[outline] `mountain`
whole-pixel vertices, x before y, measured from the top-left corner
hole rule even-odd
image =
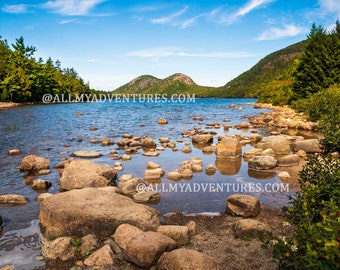
[[[151,75],[143,75],[134,79],[128,83],[122,86],[115,90],[115,94],[116,93],[133,94],[141,92],[151,87],[159,81],[161,80]]]
[[[243,73],[229,82],[222,88],[225,96],[242,97],[258,97],[261,101],[265,102],[267,101],[275,103],[286,103],[283,100],[283,96],[288,97],[292,80],[292,73],[294,69],[297,58],[303,52],[305,41],[301,41],[285,48],[272,53],[261,60],[249,70]],[[282,102],[277,102],[279,98]]]
[[[169,95],[178,94],[194,94],[198,97],[215,97],[217,88],[197,85],[190,77],[184,74],[180,73],[176,73],[162,80],[154,77],[150,75],[146,75],[140,76],[134,79],[128,83],[120,87],[113,92],[116,94],[165,94]]]
[[[181,73],[174,74],[164,79],[159,79],[150,75],[139,76],[128,83],[115,90],[114,93],[125,94],[165,94],[169,95],[176,94],[194,94],[198,97],[258,97],[261,102],[269,102],[277,104],[286,104],[291,95],[292,72],[293,72],[297,58],[303,52],[305,41],[301,41],[285,48],[272,53],[261,60],[249,70],[243,73],[223,86],[219,87],[209,87],[197,85],[189,76]]]

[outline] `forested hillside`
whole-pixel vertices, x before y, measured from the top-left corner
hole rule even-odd
[[[292,74],[295,64],[295,60],[303,53],[305,41],[302,41],[270,54],[261,60],[249,70],[229,82],[223,87],[225,92],[230,96],[247,97],[259,97],[262,102],[269,102],[279,104],[283,104],[287,103],[290,90],[290,87],[292,83]]]
[[[40,58],[37,60],[33,57],[36,50],[34,46],[25,46],[23,37],[19,37],[14,44],[8,45],[6,40],[0,40],[0,101],[23,102],[41,102],[43,95],[48,93],[54,95],[59,94],[72,95],[86,93],[90,92],[89,84],[84,82],[73,68],[61,68],[61,64],[57,59],[54,63],[50,57],[45,61]]]

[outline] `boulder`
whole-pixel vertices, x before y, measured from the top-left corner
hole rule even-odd
[[[101,142],[102,145],[105,146],[114,145],[114,141],[110,140],[112,139],[107,138],[103,138]]]
[[[151,207],[141,204],[136,203],[131,199],[123,195],[117,194],[117,188],[111,187],[103,188],[85,188],[56,194],[47,198],[41,203],[39,219],[41,232],[46,238],[54,238],[62,236],[80,236],[90,234],[94,234],[99,238],[110,236],[120,224],[127,223],[138,227],[143,230],[147,230],[156,231],[159,225],[159,212]]]
[[[291,149],[290,148],[290,143],[286,136],[282,135],[277,135],[279,136],[270,136],[262,138],[262,140],[255,146],[258,148],[265,149],[269,148],[273,149],[276,155],[285,155],[290,154]]]
[[[73,156],[83,158],[97,158],[101,156],[101,153],[93,151],[75,151],[74,153],[73,151]]]
[[[61,175],[60,182],[60,190],[66,190],[79,189],[87,187],[102,187],[107,186],[113,184],[116,177],[117,173],[114,169],[109,167],[109,165],[98,164],[88,160],[74,160],[67,164],[64,170]]]
[[[217,171],[216,167],[212,164],[208,164],[205,169],[207,175],[211,175],[215,174],[216,170]]]
[[[50,181],[45,180],[41,179],[36,179],[38,180],[33,180],[32,185],[32,189],[40,191],[44,191],[48,190],[51,186],[52,185]]]
[[[216,260],[211,257],[207,255],[194,250],[187,249],[181,248],[163,254],[160,258],[157,265],[157,270],[214,270],[218,270],[220,269]]]
[[[161,178],[164,174],[164,170],[160,168],[156,168],[154,169],[146,169],[144,173],[144,180],[156,180]]]
[[[284,171],[280,172],[279,173],[278,178],[282,180],[286,180],[290,178],[290,176],[288,172]]]
[[[183,147],[181,151],[186,154],[193,152],[191,151],[193,150],[189,147],[185,146],[186,147]]]
[[[155,151],[155,149],[152,149],[148,151],[143,154],[145,156],[155,157],[159,156],[159,152]]]
[[[261,141],[262,137],[257,133],[253,133],[249,136],[249,140],[252,142],[257,142]]]
[[[248,161],[248,165],[249,169],[258,170],[266,170],[275,168],[277,166],[278,162],[274,157],[270,156],[254,156]]]
[[[197,231],[197,225],[195,221],[192,220],[190,221],[185,225],[189,228],[188,229],[189,235],[192,236],[196,235]]]
[[[154,140],[151,138],[147,137],[143,139],[141,143],[141,146],[145,148],[156,148],[156,144]]]
[[[292,154],[290,155],[289,155],[282,157],[278,159],[278,166],[282,167],[293,166],[298,165],[300,161],[300,157],[296,154]]]
[[[98,246],[99,242],[98,238],[94,235],[93,234],[89,234],[81,238],[81,241],[80,252],[82,256],[85,256],[91,252],[93,252]]]
[[[153,204],[154,203],[158,203],[160,200],[160,195],[158,192],[154,191],[146,191],[142,192],[139,192],[133,195],[132,198],[135,202],[142,203],[149,203]]]
[[[161,138],[159,138],[159,142],[162,144],[166,143],[164,144],[166,144],[170,142],[169,138],[165,137]]]
[[[134,263],[139,266],[147,268],[154,264],[158,256],[167,251],[170,251],[176,248],[176,242],[171,238],[159,233],[155,232],[148,231],[138,235],[131,239],[128,243],[124,252],[124,259],[130,262]]]
[[[61,237],[49,242],[47,239],[43,239],[43,242],[41,248],[43,255],[49,259],[55,260],[58,259],[65,261],[66,261],[75,257],[76,253],[76,248],[74,243],[74,239],[70,237]]]
[[[8,155],[20,155],[21,154],[21,150],[19,149],[11,149],[8,151]]]
[[[129,224],[121,224],[116,230],[112,237],[119,246],[121,248],[124,250],[126,247],[129,241],[136,236],[143,233],[144,232],[137,227]]]
[[[158,124],[163,125],[168,123],[166,119],[162,118],[160,118],[159,117]]]
[[[48,159],[34,155],[29,155],[25,157],[24,158],[21,163],[20,170],[23,171],[30,173],[37,173],[42,170],[48,170],[50,167],[50,163]]]
[[[171,171],[173,172],[169,172],[167,175],[167,178],[171,180],[180,180],[181,178],[182,177],[180,172],[176,171]]]
[[[216,150],[216,146],[204,146],[206,147],[202,148],[202,152],[205,154],[211,154],[215,152]]]
[[[182,246],[188,244],[189,240],[189,230],[187,226],[169,225],[162,225],[158,228],[157,232],[167,236],[171,238],[176,241],[178,246]]]
[[[200,135],[196,135],[192,136],[192,143],[195,144],[208,144],[213,142],[213,137],[214,139],[213,135],[209,134],[198,134]]]
[[[244,152],[243,156],[245,157],[243,158],[250,158],[255,156],[262,155],[263,151],[263,149],[255,148],[253,148],[249,150],[245,152]]]
[[[39,195],[36,199],[36,201],[40,203],[41,202],[47,198],[47,197],[52,196],[54,195],[50,193],[42,193],[40,194]]]
[[[270,232],[270,228],[266,225],[263,223],[253,219],[241,219],[236,222],[233,227],[234,231],[236,237],[256,237],[261,236]]]
[[[24,205],[28,203],[28,199],[24,196],[23,195],[9,194],[2,194],[4,195],[0,195],[0,206],[1,204],[18,205]]]
[[[231,215],[235,216],[250,217],[254,217],[258,215],[260,211],[260,203],[259,199],[253,196],[249,195],[237,194],[235,194],[228,197],[226,205],[226,212]]]
[[[152,162],[148,162],[147,165],[147,169],[151,169],[149,170],[160,168],[160,165],[156,163]]]
[[[226,136],[217,144],[216,149],[216,158],[219,159],[234,157],[238,157],[242,155],[242,147],[238,138],[229,136]]]
[[[137,191],[137,186],[142,183],[144,183],[143,179],[139,178],[133,178],[131,174],[123,174],[119,179],[118,186],[117,186],[120,192],[125,195],[132,195],[136,193]]]
[[[181,171],[181,177],[187,179],[191,179],[193,175],[193,173],[191,169],[185,169]]]
[[[103,246],[103,247],[92,254],[84,261],[84,265],[89,266],[100,266],[111,265],[114,263],[114,259],[115,257],[113,252],[111,249],[110,245],[107,244]]]
[[[294,144],[294,150],[297,151],[303,150],[304,151],[307,153],[321,153],[323,152],[321,144],[320,144],[318,139],[306,139],[308,140],[304,140],[296,141]]]

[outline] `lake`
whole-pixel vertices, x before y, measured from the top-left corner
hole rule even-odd
[[[167,148],[157,157],[145,157],[142,148],[139,154],[133,154],[131,161],[122,161],[123,171],[118,172],[118,178],[123,174],[131,174],[135,177],[143,177],[147,162],[152,161],[158,163],[167,173],[180,167],[180,163],[193,157],[197,157],[203,159],[203,168],[210,163],[216,165],[218,170],[212,177],[203,172],[194,174],[192,179],[175,182],[168,180],[165,175],[158,184],[158,190],[161,194],[161,201],[153,206],[163,214],[172,211],[181,211],[187,214],[207,213],[212,215],[224,212],[227,197],[234,193],[247,193],[259,197],[262,203],[272,208],[278,208],[287,202],[287,190],[271,192],[255,190],[242,190],[242,185],[247,184],[255,185],[280,184],[276,172],[265,175],[256,175],[248,171],[247,162],[240,158],[226,164],[217,163],[215,154],[207,155],[202,153],[202,150],[190,145],[192,152],[184,155],[181,150],[187,142],[191,143],[191,138],[183,138],[182,132],[197,128],[217,132],[213,139],[216,145],[218,135],[249,135],[251,130],[223,129],[224,124],[231,125],[246,121],[245,117],[260,114],[267,109],[253,109],[254,99],[196,99],[182,102],[161,102],[133,101],[85,103],[70,103],[22,106],[0,111],[0,194],[11,193],[24,195],[30,200],[26,206],[0,206],[0,212],[5,224],[0,241],[0,258],[1,264],[17,262],[17,269],[26,269],[44,264],[36,260],[35,256],[40,254],[40,243],[38,221],[39,205],[35,200],[39,194],[26,185],[18,168],[26,155],[35,154],[49,159],[51,163],[51,174],[37,177],[52,182],[49,193],[58,193],[59,189],[57,182],[60,177],[59,173],[52,168],[64,158],[69,158],[74,151],[81,150],[99,151],[103,156],[92,161],[112,166],[116,161],[109,156],[110,151],[117,150],[121,156],[125,150],[117,149],[117,145],[107,146],[90,143],[91,139],[111,138],[116,143],[126,133],[136,136],[147,136],[152,138],[159,144],[158,138],[167,137],[172,141],[184,140],[177,144],[177,153]],[[8,156],[7,151],[18,147],[23,153],[18,156]],[[221,124],[221,128],[207,129],[206,124],[217,122]],[[166,118],[169,124],[161,125],[157,123],[159,118]],[[203,116],[203,121],[192,120],[192,116]],[[259,135],[267,135],[267,129],[259,129]],[[243,152],[253,147],[245,144]],[[178,189],[167,190],[176,183]]]

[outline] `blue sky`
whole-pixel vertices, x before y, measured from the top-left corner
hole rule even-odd
[[[187,74],[198,84],[210,86],[221,86],[250,68],[268,54],[306,38],[313,22],[330,29],[340,17],[340,0],[254,0],[142,1],[85,0],[0,0],[0,35],[11,44],[22,35],[26,44],[37,48],[36,58],[60,60],[62,67],[73,67],[85,81],[89,82],[92,88],[104,90],[113,90],[140,75],[149,74],[160,78],[164,78],[178,72]]]

